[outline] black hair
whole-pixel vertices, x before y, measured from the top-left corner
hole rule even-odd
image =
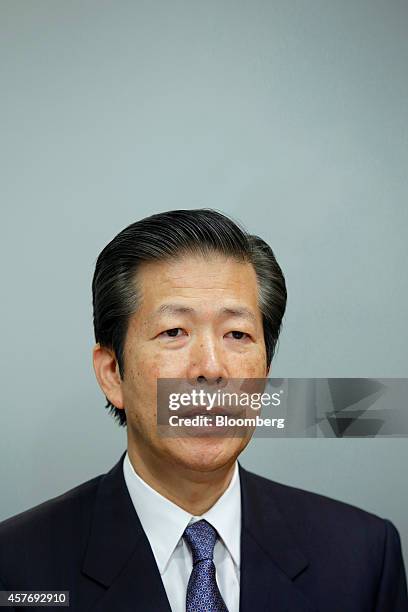
[[[270,246],[258,236],[247,233],[239,224],[220,212],[209,208],[184,210],[174,210],[152,215],[129,225],[113,238],[98,255],[92,283],[94,332],[96,341],[113,351],[117,360],[120,376],[124,379],[124,345],[130,316],[137,310],[140,298],[137,282],[137,269],[142,262],[163,261],[189,254],[201,254],[205,256],[214,253],[252,264],[256,273],[259,289],[258,302],[262,316],[267,365],[268,370],[276,347],[286,306],[287,294],[284,276]],[[107,407],[121,426],[126,426],[125,410],[116,408],[107,398]]]

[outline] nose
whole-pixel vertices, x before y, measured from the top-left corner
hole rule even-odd
[[[220,384],[226,381],[227,377],[227,372],[222,349],[218,342],[210,332],[196,337],[191,349],[187,376],[193,382],[212,384]]]

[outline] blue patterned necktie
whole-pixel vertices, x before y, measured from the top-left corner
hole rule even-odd
[[[191,550],[193,559],[193,567],[187,587],[186,606],[186,612],[228,612],[227,608],[222,597],[216,582],[216,569],[213,560],[213,554],[214,548],[218,535],[214,527],[204,519],[202,519],[188,526],[185,530],[183,535]]]

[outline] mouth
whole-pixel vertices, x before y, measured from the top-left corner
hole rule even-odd
[[[247,435],[248,428],[241,423],[237,423],[237,419],[246,415],[246,407],[238,406],[215,406],[207,410],[205,406],[190,406],[179,407],[176,414],[172,413],[171,418],[176,417],[176,421],[169,422],[165,428],[165,432],[171,437],[180,438],[235,438]]]
[[[197,416],[203,416],[210,417],[217,416],[238,417],[242,415],[244,411],[241,406],[239,409],[230,407],[227,408],[225,407],[216,406],[212,408],[207,410],[205,407],[201,407],[184,410],[180,412],[180,416],[191,418]]]

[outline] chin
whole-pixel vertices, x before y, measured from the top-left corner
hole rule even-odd
[[[238,438],[193,437],[174,440],[175,444],[170,453],[172,462],[187,469],[203,472],[213,471],[233,463],[248,442]]]

